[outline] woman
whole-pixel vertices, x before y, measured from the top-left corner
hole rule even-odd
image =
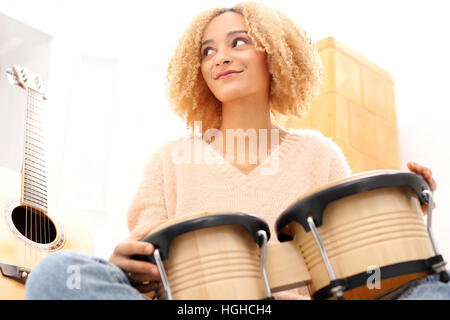
[[[139,241],[156,225],[172,218],[194,212],[228,210],[258,214],[272,228],[278,215],[301,194],[337,179],[350,175],[350,169],[342,152],[334,142],[315,131],[290,132],[279,128],[278,123],[283,116],[300,117],[308,112],[310,99],[318,92],[321,75],[320,59],[316,48],[303,31],[284,15],[261,4],[249,2],[237,4],[233,9],[212,9],[203,12],[193,20],[180,40],[178,47],[170,61],[168,71],[168,96],[174,111],[186,121],[187,125],[194,133],[167,143],[158,148],[148,162],[140,185],[128,213],[128,226],[131,232],[129,239],[118,244],[108,262],[80,254],[63,252],[47,257],[32,272],[27,284],[27,298],[53,298],[148,299],[142,293],[154,290],[161,279],[155,264],[130,259],[133,254],[151,254],[154,248],[151,244]],[[86,274],[84,288],[73,296],[74,290],[57,290],[43,285],[47,268],[79,264]],[[407,165],[411,171],[423,176],[434,191],[436,184],[429,169],[411,162]],[[277,299],[309,299],[307,291],[302,289],[276,294]],[[244,148],[230,144],[235,138],[244,138],[251,133],[256,141],[253,148],[246,144]],[[184,153],[192,143],[201,147],[201,157]],[[63,282],[67,274],[54,271],[52,279],[59,276]],[[200,161],[208,158],[211,162]]]

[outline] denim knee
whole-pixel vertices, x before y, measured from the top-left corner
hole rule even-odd
[[[53,299],[55,294],[61,290],[59,289],[66,287],[68,283],[68,277],[76,268],[80,268],[80,264],[92,258],[87,255],[76,251],[62,250],[50,254],[42,259],[32,270],[26,282],[25,291],[26,295],[26,299]]]
[[[65,250],[53,253],[41,260],[35,267],[30,274],[26,283],[26,299],[44,299],[48,300],[61,299],[136,299],[140,300],[149,298],[142,295],[139,291],[132,287],[125,273],[117,266],[101,258],[78,252]]]
[[[406,288],[397,299],[400,300],[450,300],[450,283],[441,282],[439,278],[439,274],[435,273],[426,277],[415,282],[411,285]],[[447,272],[450,276],[450,272],[448,269]]]

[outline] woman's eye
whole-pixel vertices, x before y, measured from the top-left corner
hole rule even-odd
[[[245,44],[247,43],[247,40],[242,38],[238,38],[233,41],[233,46],[238,46],[239,42],[243,42],[241,43]],[[208,48],[203,49],[202,53],[205,57],[209,55],[209,51],[213,49],[210,47],[206,47]]]
[[[203,56],[207,56],[208,55],[208,51],[212,49],[210,48],[205,48],[203,51]]]
[[[235,39],[233,43],[237,45],[237,43],[241,42],[245,44],[246,42],[246,40],[244,39]]]

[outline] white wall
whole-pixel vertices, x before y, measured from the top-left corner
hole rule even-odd
[[[107,257],[117,241],[126,236],[125,212],[138,183],[143,165],[151,151],[165,140],[179,136],[185,132],[183,124],[168,111],[164,87],[167,58],[190,19],[202,9],[217,6],[228,6],[238,1],[165,1],[160,3],[133,0],[123,1],[110,1],[2,0],[0,4],[0,11],[53,35],[48,101],[49,161],[53,174],[49,182],[49,203],[57,213],[74,213],[87,216],[97,229],[96,254]],[[450,69],[450,49],[446,39],[450,24],[447,20],[446,0],[410,1],[279,1],[265,1],[275,6],[302,26],[314,41],[332,36],[360,53],[391,73],[394,79],[399,131],[401,168],[405,171],[407,160],[415,160],[431,168],[438,183],[434,227],[437,243],[445,256],[450,260],[450,204],[447,196],[450,192],[450,172],[446,166],[450,157],[447,128],[450,103],[446,94]],[[163,130],[170,134],[160,135]]]

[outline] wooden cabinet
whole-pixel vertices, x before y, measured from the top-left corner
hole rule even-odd
[[[399,169],[399,157],[398,136],[393,79],[389,73],[350,48],[331,37],[316,42],[323,65],[323,76],[320,93],[311,103],[311,109],[309,115],[302,120],[289,119],[287,123],[288,127],[297,129],[301,128],[316,129],[322,132],[325,136],[330,137],[339,145],[345,154],[354,173],[378,169]]]

